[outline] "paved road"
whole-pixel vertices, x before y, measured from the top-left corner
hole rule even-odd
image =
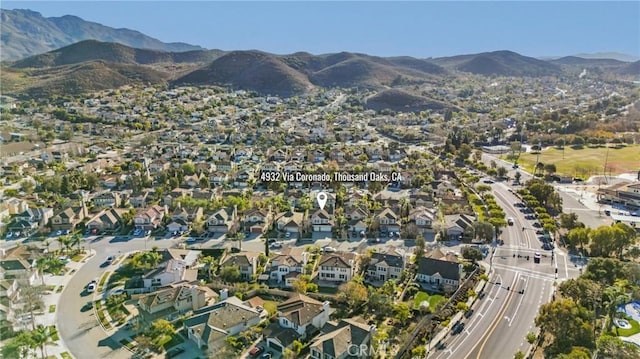
[[[533,226],[534,221],[528,221],[515,205],[519,201],[505,183],[496,183],[491,186],[497,202],[505,210],[507,217],[514,218],[514,225],[506,227],[499,238],[504,241],[504,245],[495,246],[493,257],[489,260],[494,272],[490,279],[487,296],[476,304],[472,318],[464,319],[465,329],[461,334],[449,337],[443,341],[446,346],[443,350],[431,350],[430,358],[471,358],[475,359],[486,358],[490,359],[513,358],[514,353],[520,350],[526,353],[530,346],[525,337],[528,332],[537,332],[534,323],[539,307],[551,299],[557,269],[557,281],[579,276],[579,269],[569,259],[565,253],[554,251],[553,261],[551,251],[544,251]],[[536,252],[544,256],[539,264],[534,263],[533,257]],[[524,294],[518,293],[524,288]]]
[[[98,253],[89,260],[81,270],[76,273],[63,290],[58,308],[59,316],[58,326],[61,337],[75,358],[81,359],[106,358],[122,359],[131,357],[131,353],[124,349],[107,335],[98,322],[93,311],[81,312],[81,308],[87,301],[91,300],[92,296],[80,296],[84,288],[92,279],[99,277],[106,271],[112,271],[116,267],[110,266],[102,269],[101,265],[109,255],[117,255],[135,250],[141,250],[145,248],[145,239],[139,238],[117,242],[113,241],[113,237],[108,236],[94,242],[89,241],[88,245]],[[149,249],[154,245],[160,248],[171,247],[175,245],[175,240],[161,240],[153,241],[147,240],[147,245]]]

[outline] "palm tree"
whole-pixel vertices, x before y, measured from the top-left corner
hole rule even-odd
[[[618,307],[626,303],[630,300],[630,296],[626,293],[627,280],[616,280],[613,286],[611,286],[605,289],[604,294],[608,316],[609,316],[608,329],[611,329],[615,315],[618,310]]]
[[[80,247],[81,239],[80,235],[76,232],[70,237],[69,242],[70,247],[74,246],[75,245],[79,252]]]
[[[49,258],[47,257],[41,257],[36,260],[36,267],[37,271],[40,276],[42,281],[42,285],[45,285],[44,278],[44,273],[48,265]]]
[[[70,239],[68,236],[64,235],[57,237],[57,240],[59,243],[62,251],[66,253],[66,252],[68,249],[70,243]]]
[[[47,357],[47,353],[46,348],[47,345],[56,345],[56,342],[51,339],[51,333],[49,328],[43,325],[39,325],[32,333],[32,337],[34,346],[40,348],[41,354],[43,359]]]

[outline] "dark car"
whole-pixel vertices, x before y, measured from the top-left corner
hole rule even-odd
[[[173,358],[179,355],[184,352],[185,352],[185,349],[181,347],[177,347],[177,348],[170,349],[166,354],[165,357],[168,358]]]
[[[457,322],[452,328],[452,335],[456,335],[461,333],[464,330],[465,324],[460,322]]]
[[[473,315],[474,311],[474,309],[470,309],[466,311],[464,315],[466,317],[464,318],[469,318]]]
[[[446,344],[442,342],[438,342],[435,347],[438,350],[444,350],[446,348]]]
[[[82,312],[85,312],[90,310],[93,309],[93,303],[94,302],[90,301],[86,303],[81,309]]]

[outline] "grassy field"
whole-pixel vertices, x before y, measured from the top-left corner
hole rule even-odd
[[[590,176],[603,174],[604,169],[605,157],[607,160],[607,174],[613,175],[637,171],[640,164],[640,146],[637,145],[620,148],[592,148],[574,149],[566,147],[563,155],[563,150],[555,148],[548,148],[542,151],[538,160],[544,164],[556,164],[557,174],[562,175],[586,178]],[[538,155],[527,153],[521,155],[518,162],[527,172],[532,172]]]
[[[439,295],[435,295],[429,296],[429,294],[425,292],[421,291],[416,294],[414,301],[414,308],[419,308],[421,302],[425,301],[429,302],[429,307],[431,308],[435,308],[437,304],[445,299],[443,296]]]

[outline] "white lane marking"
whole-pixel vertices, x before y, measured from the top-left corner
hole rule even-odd
[[[514,319],[519,311],[519,309],[521,305],[525,295],[523,294],[520,295],[520,300],[519,300],[514,313],[510,321],[509,322],[509,326],[510,328],[512,324]],[[526,288],[527,288],[529,282],[526,278],[528,277],[524,276],[522,277],[525,283],[522,289],[523,290],[526,292]]]

